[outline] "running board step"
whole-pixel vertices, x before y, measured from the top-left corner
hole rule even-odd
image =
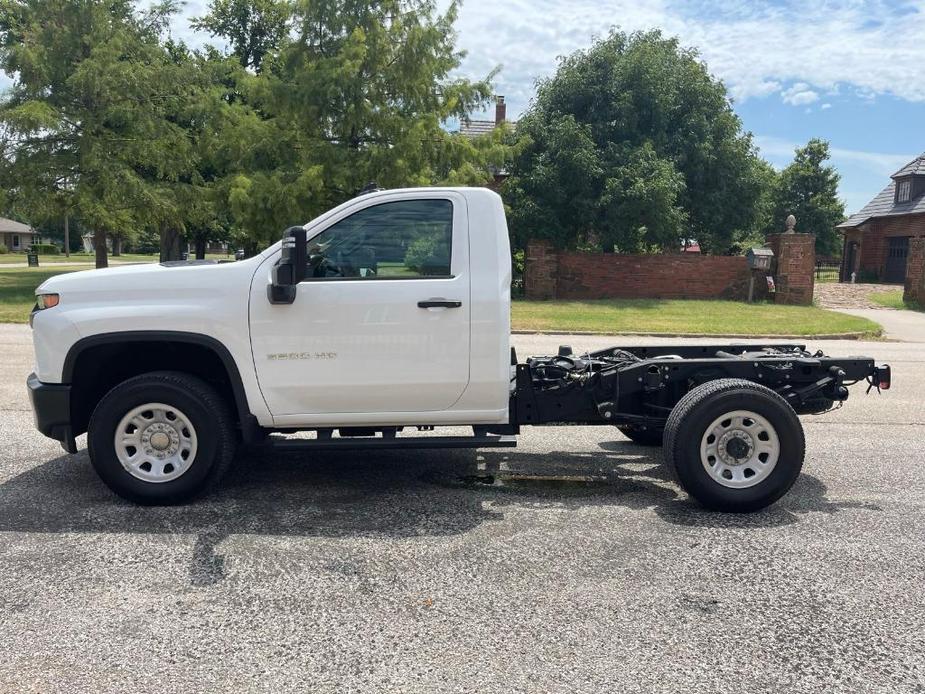
[[[308,439],[286,438],[270,438],[270,444],[273,448],[281,450],[349,450],[372,449],[436,449],[459,448],[513,448],[517,445],[516,436],[429,436],[431,437],[349,438]]]

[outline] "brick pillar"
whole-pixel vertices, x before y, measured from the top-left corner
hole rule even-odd
[[[775,255],[775,269],[774,273],[776,290],[775,303],[784,304],[811,305],[814,290],[815,250],[815,236],[811,234],[793,233],[771,234],[767,240]]]
[[[905,301],[913,301],[925,305],[925,237],[910,238],[908,251],[904,297]]]
[[[550,242],[542,240],[530,240],[527,245],[525,260],[524,281],[525,295],[527,299],[555,299],[557,294],[558,272],[558,255],[556,250]]]

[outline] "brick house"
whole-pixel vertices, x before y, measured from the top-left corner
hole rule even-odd
[[[910,237],[925,237],[925,152],[891,176],[890,184],[860,211],[838,226],[844,235],[842,270],[842,280],[849,281],[852,272],[857,272],[861,277],[891,283],[902,283],[905,279]]]

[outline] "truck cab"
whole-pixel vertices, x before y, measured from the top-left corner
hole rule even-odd
[[[306,226],[307,257],[290,302],[267,300],[282,248],[274,246],[257,267],[250,287],[249,329],[258,386],[275,426],[459,424],[505,423],[508,409],[511,262],[507,229],[500,197],[485,189],[421,189],[378,192],[359,197]]]

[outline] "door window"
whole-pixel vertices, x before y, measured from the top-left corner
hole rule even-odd
[[[310,281],[346,279],[357,280],[435,278],[451,276],[451,258],[453,205],[448,199],[421,199],[385,203],[366,208],[336,223],[308,242],[308,264],[306,279]]]

